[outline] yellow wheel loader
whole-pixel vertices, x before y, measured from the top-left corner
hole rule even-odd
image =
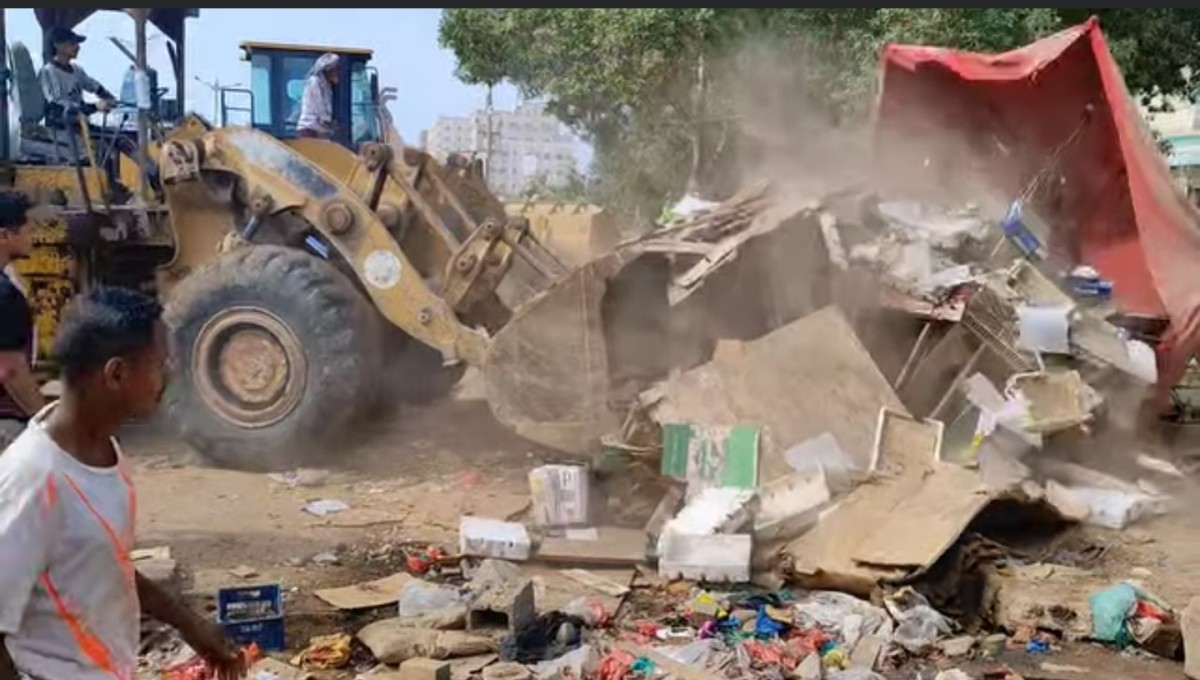
[[[28,53],[13,45],[22,137],[5,162],[9,183],[61,206],[63,217],[39,231],[40,256],[24,264],[38,310],[40,336],[47,341],[58,313],[71,294],[98,282],[152,290],[166,301],[174,358],[165,414],[184,440],[216,465],[267,470],[295,464],[315,453],[335,454],[351,423],[379,399],[395,398],[394,386],[433,394],[467,364],[479,367],[495,417],[525,437],[560,451],[583,452],[621,424],[622,404],[650,379],[708,356],[717,337],[753,337],[811,307],[768,279],[780,268],[764,260],[806,265],[775,243],[744,267],[728,266],[756,235],[726,224],[653,235],[576,266],[568,266],[536,237],[522,215],[508,215],[471,162],[438,163],[421,151],[385,143],[398,140],[382,107],[368,50],[244,42],[251,88],[221,91],[221,128],[141,95],[135,145],[104,141],[128,133],[97,130],[87,121],[69,131],[78,148],[66,163],[55,153],[34,154],[38,123]],[[340,54],[341,83],[335,91],[337,132],[331,140],[297,138],[295,124],[305,76],[315,59],[326,51]],[[159,24],[181,56],[185,19],[197,10],[124,10],[134,17],[139,42],[132,77],[145,79],[145,22]],[[56,10],[60,15],[39,15],[45,27],[76,24],[92,10]],[[805,227],[794,248],[817,252]],[[174,63],[177,89],[184,83],[182,62]],[[725,278],[699,286],[718,267]],[[435,358],[434,370],[413,356]],[[714,242],[748,241],[737,249]]]

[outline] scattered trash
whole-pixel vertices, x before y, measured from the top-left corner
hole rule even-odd
[[[405,551],[405,565],[410,574],[421,576],[426,574],[436,565],[448,556],[440,547],[431,545],[424,548]]]
[[[308,513],[317,517],[324,517],[351,509],[349,505],[343,501],[332,499],[322,499],[309,502],[303,506],[303,510]]]
[[[932,646],[938,638],[951,632],[950,626],[944,616],[932,608],[926,598],[911,588],[904,588],[883,600],[888,611],[898,624],[891,639],[912,654],[922,654]]]
[[[1123,649],[1135,643],[1144,646],[1147,641],[1156,636],[1163,624],[1175,624],[1169,607],[1154,595],[1130,583],[1125,582],[1100,591],[1090,597],[1092,636],[1095,640]]]
[[[524,561],[529,558],[532,542],[523,524],[470,516],[461,517],[459,531],[459,549],[462,554],[467,555]]]
[[[457,587],[419,581],[410,581],[403,586],[398,596],[398,620],[405,626],[443,630],[460,629],[466,626],[467,608],[467,600]]]
[[[395,619],[385,619],[368,625],[358,632],[357,637],[371,652],[380,663],[395,665],[411,658],[424,657],[436,659],[449,659],[496,651],[496,645],[490,638],[457,631],[440,631],[407,627]]]
[[[238,578],[245,579],[249,579],[258,576],[258,571],[251,567],[240,565],[229,570],[230,574]]]
[[[1130,277],[1155,263],[1119,264],[1120,253],[1066,245],[1104,266],[1076,266],[1065,272],[1045,246],[1079,234],[1047,223],[1030,190],[1005,205],[944,205],[846,190],[796,212],[773,206],[764,191],[720,205],[688,194],[664,214],[672,222],[653,234],[669,278],[662,310],[683,313],[699,282],[731,264],[748,235],[769,231],[776,207],[811,233],[813,240],[779,249],[794,268],[799,253],[829,260],[815,278],[829,284],[749,297],[731,283],[731,300],[769,306],[773,324],[742,329],[715,322],[711,333],[677,345],[686,359],[652,386],[630,378],[610,405],[631,410],[625,425],[600,441],[611,451],[587,464],[542,464],[528,472],[530,527],[515,513],[459,517],[457,554],[406,535],[369,554],[372,569],[403,570],[385,578],[316,592],[346,622],[396,612],[357,631],[372,659],[344,633],[313,638],[292,664],[314,670],[398,664],[404,680],[613,680],[650,679],[874,680],[935,662],[938,680],[963,680],[968,662],[987,661],[986,678],[1017,678],[1000,657],[1055,654],[1084,638],[1167,658],[1185,657],[1188,676],[1200,679],[1200,599],[1178,614],[1140,582],[1111,585],[1110,572],[1095,568],[1106,548],[1064,546],[1048,538],[1062,526],[1081,523],[1119,531],[1169,508],[1165,491],[1186,473],[1158,455],[1136,454],[1140,477],[1128,482],[1099,471],[1105,456],[1088,457],[1090,438],[1129,428],[1126,397],[1156,386],[1162,344],[1146,324],[1098,304],[1126,294]],[[219,620],[234,639],[271,651],[283,649],[283,592],[277,585],[220,591]],[[168,548],[154,548],[131,555],[143,574],[178,575]],[[284,487],[319,487],[331,476],[327,470],[300,469],[268,477]],[[443,487],[466,496],[481,494],[490,472],[473,468]],[[357,566],[357,545],[313,555],[311,564]],[[351,509],[343,500],[306,501],[303,512],[322,518]],[[172,666],[178,680],[200,676],[202,663]],[[1091,669],[1042,663],[1046,672],[1088,674]],[[628,524],[643,504],[621,495],[625,491],[658,505]],[[241,580],[259,572],[243,564],[228,571]],[[629,467],[629,490],[610,483]],[[1128,573],[1146,582],[1153,574],[1139,566]],[[1003,156],[1011,140],[993,140]],[[1168,567],[1147,560],[1160,578]]]
[[[340,559],[337,554],[331,551],[323,551],[325,552],[318,553],[311,558],[312,563],[319,566],[331,566],[340,564]]]
[[[663,426],[662,472],[664,476],[686,481],[689,493],[711,486],[750,490],[757,486],[760,428],[747,425],[736,425],[728,427],[669,423]]]
[[[188,660],[163,670],[159,680],[217,680],[217,673],[206,660],[198,656],[194,656]],[[262,656],[258,647],[252,644],[241,648],[238,652],[248,667],[256,663]]]
[[[557,658],[579,646],[582,632],[586,624],[582,619],[559,612],[547,612],[527,622],[512,634],[505,637],[500,644],[499,653],[502,660],[528,664]]]
[[[388,577],[338,588],[323,589],[315,591],[314,595],[331,606],[341,610],[355,610],[379,607],[394,603],[405,586],[415,579],[406,573],[398,573]]]
[[[349,664],[350,660],[352,638],[348,634],[342,633],[313,637],[304,650],[291,659],[290,664],[306,670],[326,670],[342,668]]]
[[[317,487],[323,485],[330,475],[329,470],[301,468],[296,470],[282,473],[268,473],[268,478],[275,482],[292,488],[301,487]]]
[[[529,476],[532,504],[532,518],[535,525],[545,527],[580,525],[587,525],[589,517],[589,482],[587,469],[581,466],[567,465],[544,465],[530,471]]]

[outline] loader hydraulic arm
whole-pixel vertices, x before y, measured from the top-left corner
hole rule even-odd
[[[259,221],[288,211],[303,218],[328,241],[351,268],[383,317],[420,341],[441,351],[448,363],[463,360],[474,365],[483,365],[488,342],[485,334],[461,324],[452,305],[432,290],[369,201],[332,173],[268,134],[248,128],[227,128],[212,131],[195,140],[172,140],[164,146],[160,160],[160,170],[169,203],[175,187],[202,180],[202,173],[217,172],[238,176],[245,184],[249,201],[249,220],[243,232],[251,235]],[[173,216],[178,207],[171,205]]]

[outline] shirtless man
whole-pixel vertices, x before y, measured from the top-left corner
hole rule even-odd
[[[134,547],[136,493],[115,433],[123,423],[153,415],[165,387],[166,335],[158,302],[130,289],[96,287],[76,299],[62,320],[53,350],[62,372],[63,397],[40,411],[0,458],[0,680],[133,680],[137,671],[140,613],[177,628],[185,642],[210,662],[222,680],[246,677],[246,665],[215,622],[203,619],[137,572],[128,554]]]

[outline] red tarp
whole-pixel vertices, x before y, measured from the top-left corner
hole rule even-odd
[[[996,189],[1015,199],[1061,147],[1056,171],[1060,177],[1048,198],[1037,198],[1033,208],[1055,229],[1050,238],[1051,250],[1077,264],[1090,264],[1114,284],[1114,298],[1121,312],[1169,317],[1170,329],[1158,348],[1161,387],[1174,386],[1182,376],[1187,357],[1200,349],[1200,215],[1173,182],[1168,167],[1130,97],[1096,18],[1003,55],[979,54],[924,46],[888,45],[883,52],[883,84],[877,114],[877,149],[882,166],[907,179],[937,172],[937,182],[952,183],[980,166]]]

